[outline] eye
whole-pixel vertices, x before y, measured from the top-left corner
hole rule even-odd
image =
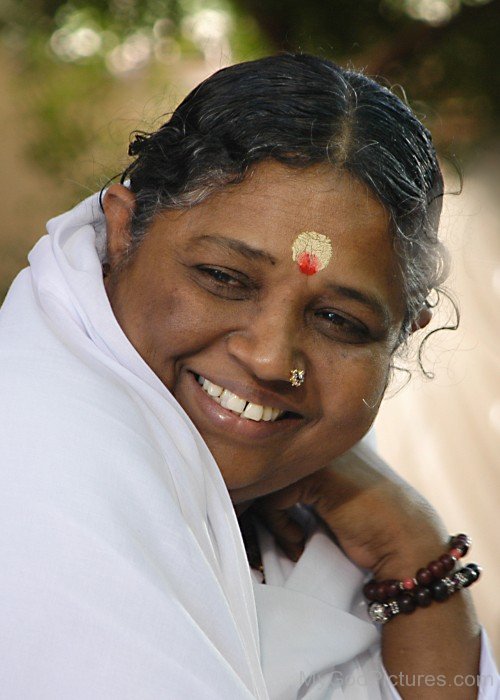
[[[212,267],[204,266],[200,266],[197,268],[217,282],[223,285],[234,286],[238,286],[242,283],[235,277],[229,273],[221,269]]]
[[[321,324],[323,332],[333,338],[344,342],[355,343],[360,343],[367,342],[370,338],[370,333],[368,329],[364,324],[341,313],[329,309],[324,311],[318,311],[314,314],[319,320]]]
[[[232,300],[244,300],[249,298],[256,289],[255,283],[244,274],[236,270],[208,265],[199,265],[195,267],[198,274],[197,283],[213,295]]]

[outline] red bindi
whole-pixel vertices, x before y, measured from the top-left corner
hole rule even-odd
[[[292,249],[292,258],[297,264],[301,272],[306,275],[310,276],[315,274],[328,266],[332,253],[332,247],[330,239],[325,235],[312,231],[300,233],[293,242]]]
[[[318,258],[315,254],[311,254],[307,252],[303,252],[297,257],[297,261],[299,268],[301,272],[307,275],[314,275],[319,271],[320,267],[320,262]]]

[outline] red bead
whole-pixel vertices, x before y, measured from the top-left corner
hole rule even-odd
[[[454,548],[449,551],[449,554],[450,556],[456,558],[454,559],[459,559],[463,556],[463,552],[461,550]]]
[[[409,578],[405,578],[402,580],[403,588],[406,590],[411,590],[415,587],[415,583],[413,579],[408,577]]]
[[[445,573],[445,569],[442,563],[438,561],[431,561],[428,565],[428,569],[432,575],[435,579],[439,579],[443,577]]]
[[[417,571],[416,576],[417,582],[422,585],[425,586],[431,583],[433,579],[432,573],[426,568],[422,568]]]
[[[448,572],[452,570],[455,564],[455,560],[453,556],[449,554],[444,554],[439,557],[439,562],[441,562],[445,568],[445,572]]]

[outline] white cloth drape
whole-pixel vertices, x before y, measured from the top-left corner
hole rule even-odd
[[[30,253],[30,267],[15,280],[0,314],[0,698],[8,700],[126,700],[239,698],[375,700],[397,696],[382,672],[377,633],[357,598],[363,576],[319,529],[313,533],[303,556],[295,567],[278,553],[269,535],[260,532],[268,585],[252,581],[236,517],[218,466],[188,416],[127,340],[113,315],[102,282],[101,261],[106,231],[96,195],[49,223],[48,232]],[[354,682],[335,685],[334,671]]]

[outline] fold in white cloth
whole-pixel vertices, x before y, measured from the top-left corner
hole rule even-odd
[[[258,575],[253,576],[258,615],[263,668],[270,696],[274,700],[402,700],[382,664],[379,632],[369,620],[362,590],[365,573],[349,561],[322,528],[311,522],[312,533],[301,557],[295,565],[277,548],[271,535],[264,528],[259,529],[266,584],[260,583]],[[479,700],[500,700],[500,681],[486,633],[482,630]],[[473,681],[458,678],[456,683]],[[410,675],[408,685],[416,684]],[[436,684],[444,682],[436,677]],[[423,685],[423,698],[427,686]]]
[[[267,584],[253,583],[234,510],[217,465],[188,416],[127,340],[113,315],[103,286],[101,264],[106,231],[96,195],[48,223],[48,232],[30,253],[30,266],[15,280],[0,314],[0,697],[10,700],[70,698],[74,700],[239,699],[345,698],[350,700],[398,697],[382,670],[377,631],[367,619],[359,595],[363,573],[350,563],[320,529],[314,532],[297,566],[284,559],[265,530],[260,532]]]

